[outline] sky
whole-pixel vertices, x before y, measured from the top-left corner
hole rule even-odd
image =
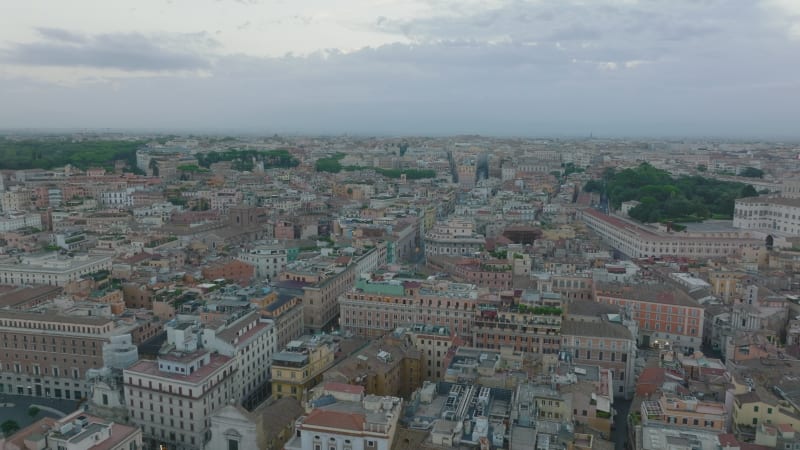
[[[800,135],[800,0],[134,0],[4,0],[0,17],[0,128],[141,129],[176,131],[325,134],[408,135],[476,134],[506,136],[705,137],[799,139]]]

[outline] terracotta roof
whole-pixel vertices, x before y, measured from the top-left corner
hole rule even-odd
[[[327,382],[324,386],[324,390],[351,394],[364,394],[364,387],[362,386],[348,384],[336,382]]]
[[[316,426],[344,430],[348,430],[361,432],[364,431],[365,418],[362,414],[334,411],[322,409],[318,409],[311,412],[304,421],[304,426]]]

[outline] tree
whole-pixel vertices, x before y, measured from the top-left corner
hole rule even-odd
[[[739,175],[744,177],[755,178],[763,178],[764,174],[763,170],[752,167],[747,167],[740,171]]]
[[[696,170],[699,172],[706,172],[707,170],[707,166],[701,164],[696,167]]]
[[[31,406],[28,410],[27,412],[30,417],[33,418],[37,416],[39,414],[40,410],[39,408],[35,406]]]
[[[15,421],[10,419],[0,424],[0,431],[2,431],[5,436],[9,436],[19,430],[20,428],[19,424]]]
[[[740,197],[753,197],[758,196],[758,193],[755,188],[751,185],[747,185],[742,188],[740,195]]]
[[[158,161],[155,159],[151,159],[149,163],[149,168],[151,169],[152,173],[153,176],[157,177],[159,176],[159,172]]]

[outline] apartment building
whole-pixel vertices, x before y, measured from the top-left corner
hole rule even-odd
[[[732,230],[723,231],[689,232],[674,233],[644,226],[618,216],[605,214],[593,209],[585,209],[579,215],[587,226],[613,247],[629,257],[638,258],[672,256],[690,258],[721,258],[734,255],[747,250],[757,250],[765,247],[765,240],[756,237],[752,232]]]
[[[274,398],[292,397],[302,402],[306,400],[308,391],[322,381],[324,372],[333,365],[335,355],[338,346],[330,336],[325,335],[310,336],[306,335],[289,343],[284,350],[279,352],[274,355],[271,367],[271,378],[272,394]]]
[[[367,395],[354,401],[350,390],[328,390],[327,404],[315,407],[306,415],[297,420],[295,431],[295,436],[283,446],[284,450],[391,450],[397,431],[402,409],[402,399],[395,397],[382,397]]]
[[[382,396],[395,396],[408,397],[417,389],[422,386],[423,374],[422,353],[410,343],[392,336],[388,336],[383,339],[371,342],[368,346],[338,363],[324,373],[323,379],[327,382],[335,382],[363,386],[366,394]]]
[[[0,335],[2,350],[0,361],[0,392],[19,395],[75,400],[88,397],[92,385],[86,379],[87,371],[110,365],[104,360],[103,345],[114,337],[130,333],[135,324],[128,326],[119,326],[110,318],[66,315],[53,312],[41,313],[0,310]]]
[[[359,279],[354,287],[339,298],[341,312],[340,327],[356,335],[369,338],[378,338],[406,324],[415,323],[447,327],[457,335],[470,336],[479,291],[474,285],[444,281],[432,281],[393,279]]]
[[[757,230],[767,234],[773,233],[784,236],[800,236],[800,198],[774,197],[749,197],[735,200],[733,223],[734,227],[749,230]]]
[[[205,280],[212,280],[223,279],[231,281],[241,286],[249,286],[253,280],[255,272],[254,268],[251,264],[239,260],[217,261],[203,268],[200,272]]]
[[[0,216],[0,232],[6,232],[18,230],[24,228],[36,228],[41,229],[42,227],[41,214],[27,213],[9,212]]]
[[[289,342],[298,338],[303,335],[303,304],[300,298],[289,294],[280,294],[276,291],[270,291],[266,296],[255,301],[251,301],[259,306],[262,317],[270,319],[274,322],[276,340],[275,349],[284,349]]]
[[[638,344],[647,347],[651,346],[676,349],[696,349],[700,347],[703,338],[704,310],[700,305],[685,293],[669,285],[660,283],[640,284],[630,284],[598,282],[594,286],[594,295],[595,301],[619,307],[626,310],[638,325]]]
[[[496,304],[480,304],[477,308],[472,329],[472,338],[473,344],[476,348],[499,349],[505,346],[513,347],[515,351],[528,352],[542,354],[557,354],[561,346],[560,332],[562,321],[562,312],[561,308],[543,307],[530,307],[523,304],[506,305]]]
[[[448,353],[459,344],[462,340],[451,331],[448,327],[423,324],[413,324],[408,326],[397,328],[393,334],[396,339],[405,339],[421,352],[422,358],[422,375],[425,380],[434,380],[439,381],[443,379],[447,368]]]
[[[111,271],[112,265],[112,257],[103,255],[77,255],[72,257],[61,255],[55,252],[41,254],[25,255],[11,261],[7,260],[0,262],[0,283],[14,285],[28,285],[35,284],[65,286],[69,283],[78,280],[83,276],[101,271]]]
[[[288,255],[287,248],[277,240],[269,242],[259,242],[251,248],[239,254],[237,259],[251,265],[255,268],[255,277],[260,280],[271,280],[275,278],[286,268],[288,261]]]
[[[431,269],[445,272],[450,274],[458,281],[492,289],[508,289],[512,288],[513,268],[512,262],[504,260],[438,256],[429,256],[426,263]]]
[[[636,340],[627,327],[623,325],[618,316],[608,316],[602,317],[596,317],[585,320],[573,317],[568,318],[561,323],[561,347],[572,363],[600,367],[611,371],[613,396],[631,398],[635,392],[635,378],[634,367],[636,351]]]
[[[443,222],[439,222],[424,235],[424,248],[426,257],[439,255],[452,256],[464,256],[471,255],[483,249],[486,243],[483,235],[477,234],[474,230],[474,224],[471,220],[460,218],[456,218]]]
[[[205,349],[196,349],[190,352],[173,352],[159,355],[157,360],[141,360],[123,371],[124,391],[131,422],[142,429],[145,443],[150,448],[168,448],[180,450],[191,450],[202,448],[209,439],[210,415],[219,408],[238,398],[238,389],[235,384],[236,372],[234,359]]]
[[[641,407],[642,423],[646,425],[653,423],[670,424],[677,427],[702,429],[721,433],[727,430],[728,421],[724,403],[703,401],[691,396],[681,396],[669,393],[663,393],[658,400],[647,400],[642,402]]]
[[[386,246],[382,245],[371,249],[360,255],[348,256],[320,256],[310,260],[297,261],[289,265],[279,276],[279,282],[287,282],[299,287],[303,290],[303,321],[305,329],[313,332],[322,330],[333,325],[336,318],[339,314],[339,308],[338,297],[352,288],[358,275],[373,271],[386,262]]]
[[[169,352],[176,350],[186,352],[200,346],[233,359],[233,367],[235,371],[234,386],[238,394],[237,401],[248,407],[253,407],[268,397],[268,377],[271,358],[276,352],[275,341],[275,330],[273,322],[268,319],[262,319],[256,311],[244,311],[224,316],[201,325],[200,316],[188,315],[181,315],[166,324],[167,336],[166,346],[161,350]]]

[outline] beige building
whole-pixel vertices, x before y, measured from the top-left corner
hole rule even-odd
[[[752,231],[738,230],[695,232],[669,232],[646,226],[618,216],[608,215],[592,209],[586,209],[581,212],[580,216],[584,223],[610,245],[631,258],[641,258],[670,256],[690,258],[722,258],[765,248],[765,241]]]
[[[200,349],[190,353],[173,352],[159,356],[157,360],[141,360],[123,371],[125,396],[130,415],[131,422],[142,429],[147,444],[154,447],[161,445],[180,450],[192,450],[203,447],[209,441],[210,417],[214,411],[238,398],[234,362],[232,358]]]
[[[361,337],[378,338],[404,325],[420,323],[432,326],[446,327],[457,335],[468,336],[471,331],[478,294],[475,285],[443,281],[397,280],[372,280],[362,279],[357,281],[354,287],[338,298],[341,312],[340,321],[341,328]]]
[[[60,399],[79,400],[89,395],[91,384],[86,380],[87,371],[110,365],[104,359],[103,346],[117,336],[130,333],[133,327],[118,327],[112,319],[100,317],[74,316],[51,312],[45,314],[0,310],[0,337],[5,356],[0,360],[0,392],[11,394]]]
[[[324,372],[333,365],[335,354],[338,347],[330,336],[311,336],[307,335],[289,343],[284,350],[275,354],[271,367],[271,378],[272,394],[274,398],[292,397],[300,401],[307,401],[307,392],[322,381]]]

